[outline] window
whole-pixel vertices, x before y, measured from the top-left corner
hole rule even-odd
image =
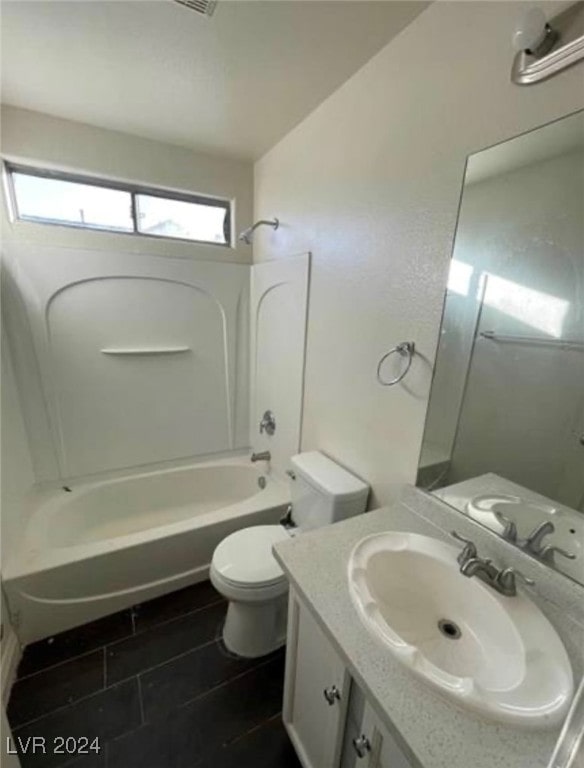
[[[231,213],[229,201],[130,186],[113,182],[109,183],[66,174],[46,172],[7,164],[8,175],[16,216],[20,220],[157,237],[187,240],[229,246],[231,241]]]
[[[210,205],[202,202],[190,202],[151,195],[141,194],[136,194],[137,226],[139,233],[163,237],[170,237],[224,244],[228,242],[225,229],[226,211],[225,206]]]
[[[127,192],[85,184],[13,172],[12,177],[13,186],[18,212],[18,218],[25,220],[128,232],[133,232],[131,195]]]

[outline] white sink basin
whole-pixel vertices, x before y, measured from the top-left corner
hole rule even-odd
[[[475,577],[467,578],[460,573],[456,558],[461,549],[428,537],[412,533],[388,532],[367,537],[355,546],[349,562],[349,588],[353,602],[365,626],[406,666],[445,695],[463,706],[497,721],[535,727],[556,727],[566,714],[573,692],[573,675],[566,651],[554,628],[533,602],[523,594],[505,598]]]

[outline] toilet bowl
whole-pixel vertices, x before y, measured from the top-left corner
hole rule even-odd
[[[285,643],[286,633],[288,585],[286,577],[272,554],[273,544],[289,539],[292,533],[282,525],[261,525],[240,530],[226,537],[214,551],[210,571],[210,578],[213,585],[229,602],[223,630],[223,640],[228,650],[242,657],[255,658],[269,654]],[[362,513],[365,509],[369,486],[316,450],[292,457],[291,484],[293,531],[293,535]]]
[[[227,613],[223,629],[223,639],[227,649],[240,656],[251,658],[267,655],[285,643],[288,584],[284,573],[277,563],[272,553],[272,544],[290,538],[282,525],[263,525],[240,530],[230,535],[219,544],[214,553],[209,576],[213,585],[229,602]]]

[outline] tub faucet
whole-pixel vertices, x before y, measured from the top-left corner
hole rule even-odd
[[[271,455],[269,451],[262,451],[264,452],[252,453],[251,458],[251,462],[264,461],[271,461]]]

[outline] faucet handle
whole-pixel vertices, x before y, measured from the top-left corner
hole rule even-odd
[[[549,546],[544,547],[539,554],[539,558],[544,561],[550,563],[554,564],[554,559],[555,553],[571,560],[576,560],[576,555],[561,548],[551,545],[547,545]]]
[[[516,595],[516,580],[518,579],[527,586],[532,586],[536,583],[531,578],[527,577],[513,567],[508,567],[500,572],[497,578],[497,580],[501,588],[501,592],[507,596],[512,596]]]
[[[512,543],[517,543],[518,534],[517,527],[514,521],[505,516],[504,514],[498,511],[495,511],[495,517],[504,527],[501,536],[503,539]]]
[[[476,558],[478,553],[476,546],[470,539],[465,538],[453,530],[450,535],[457,540],[465,544],[465,546],[458,556],[457,561],[461,564],[472,558]]]
[[[259,428],[260,435],[265,431],[269,436],[273,436],[276,430],[276,422],[274,414],[271,410],[266,410],[263,415],[260,421]]]
[[[522,572],[512,568],[507,569],[514,573],[516,577],[518,577],[520,581],[526,585],[531,586],[535,584],[534,580],[526,576]]]
[[[457,540],[466,544],[472,544],[474,547],[474,542],[471,540],[464,537],[454,530],[452,530],[450,535]]]

